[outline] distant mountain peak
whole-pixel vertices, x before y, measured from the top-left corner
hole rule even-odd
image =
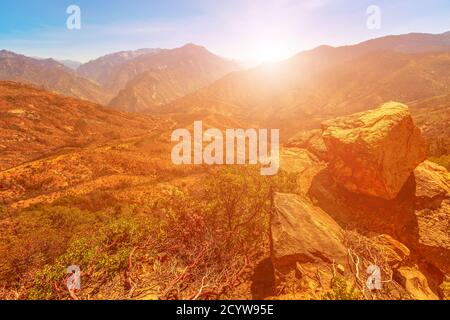
[[[317,47],[312,50],[312,52],[317,52],[315,53],[322,52],[329,52],[337,48],[329,45],[321,45]]]
[[[141,48],[143,49],[131,50],[127,50],[110,53],[93,60],[89,61],[87,64],[89,63],[106,60],[110,59],[119,58],[126,60],[129,60],[145,54],[154,54],[158,53],[162,51],[162,49],[156,48]]]
[[[139,57],[144,56],[151,55],[155,55],[164,51],[163,49],[155,48],[144,48],[142,49],[116,52],[105,55],[81,65],[77,70],[78,73],[84,77],[91,79],[101,84],[103,84],[111,79],[120,67],[130,61]]]
[[[4,50],[0,50],[0,57],[16,57],[20,56],[20,55],[11,51],[10,51],[3,49]]]
[[[192,43],[188,43],[186,44],[180,48],[184,48],[188,49],[191,48],[195,49],[193,48],[198,49],[207,49],[203,46],[202,46]]]
[[[189,52],[196,53],[194,52],[211,53],[206,47],[192,43],[188,43],[181,47],[176,49],[174,49],[174,51]]]
[[[73,70],[75,70],[80,66],[83,64],[81,62],[67,59],[64,60],[56,60],[60,63],[69,68]]]

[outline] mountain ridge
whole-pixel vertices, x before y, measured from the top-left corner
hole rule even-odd
[[[66,95],[96,102],[105,103],[108,99],[108,95],[96,84],[92,81],[81,77],[73,70],[65,66],[52,58],[46,59],[37,59],[29,57],[9,51],[3,50],[0,53],[0,80],[7,80],[28,83],[40,86],[48,90],[55,91]]]
[[[362,48],[357,46],[337,48],[321,46],[312,51],[304,52],[282,62],[233,73],[194,93],[153,110],[155,114],[160,113],[196,113],[200,112],[227,115],[240,118],[256,120],[262,126],[280,128],[285,131],[284,137],[291,136],[297,128],[310,129],[317,128],[324,119],[365,110],[373,105],[392,100],[408,103],[432,98],[449,92],[450,46],[447,42],[447,38],[450,33],[436,36],[442,43],[441,50],[425,52],[419,47],[411,47],[419,52],[411,53],[398,52],[381,48],[372,49],[374,43],[384,43],[384,38],[371,42],[367,50],[367,42],[362,43]],[[417,34],[407,35],[406,42],[416,38]],[[435,39],[435,35],[418,36]],[[400,35],[391,39],[403,39]],[[449,51],[441,51],[448,46]]]

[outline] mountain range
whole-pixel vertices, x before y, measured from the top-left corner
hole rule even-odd
[[[309,51],[302,52],[289,59],[277,63],[265,64],[246,70],[239,70],[238,64],[209,52],[206,48],[192,44],[173,49],[155,49],[151,48],[113,53],[83,64],[74,70],[53,59],[35,59],[4,50],[0,52],[0,79],[29,83],[51,91],[100,103],[116,110],[131,112],[145,112],[156,115],[170,116],[187,125],[193,117],[203,119],[221,127],[230,122],[269,127],[281,128],[283,141],[287,141],[299,131],[317,128],[323,120],[337,116],[358,112],[389,100],[395,100],[412,106],[413,117],[420,118],[426,108],[414,108],[425,105],[430,100],[446,101],[445,97],[450,94],[450,32],[435,35],[415,33],[378,38],[354,45],[341,47],[321,46]],[[443,137],[444,142],[430,147],[436,155],[445,154],[445,147],[449,142]],[[426,132],[438,132],[428,120]],[[448,121],[446,112],[444,116],[444,124]],[[445,127],[442,136],[448,134]],[[434,125],[439,128],[437,120]]]
[[[52,59],[38,59],[29,57],[4,50],[0,51],[0,80],[9,80],[33,84],[41,87],[46,90],[59,92],[68,96],[76,97],[101,103],[106,103],[108,100],[108,95],[104,93],[100,86],[90,80],[78,76],[75,71]]]
[[[440,35],[414,34],[399,36],[391,36],[368,41],[357,45],[337,48],[322,46],[310,51],[306,51],[280,63],[263,65],[253,69],[236,72],[228,75],[208,86],[169,104],[159,107],[156,112],[182,116],[188,118],[185,114],[210,115],[240,119],[264,127],[281,128],[284,139],[289,139],[298,131],[318,128],[323,120],[365,110],[386,101],[395,100],[412,106],[421,105],[426,101],[448,95],[450,91],[450,32]],[[412,108],[413,116],[418,116],[424,109]],[[441,115],[447,123],[450,112],[441,113]]]
[[[238,69],[237,65],[233,62],[214,55],[203,47],[189,44],[184,47],[159,53],[150,57],[146,55],[141,56],[123,65],[106,86],[109,91],[115,92],[120,88],[119,94],[111,101],[110,106],[121,110],[134,111],[150,111],[155,107],[162,106],[212,83],[227,74]]]
[[[238,69],[237,64],[232,61],[213,54],[203,47],[189,44],[180,48],[170,50],[156,49],[143,49],[132,51],[124,51],[110,54],[81,65],[76,69],[77,62],[71,61],[58,61],[51,59],[32,58],[4,50],[0,52],[0,79],[24,82],[40,86],[45,89],[63,94],[104,104],[119,110],[134,112],[149,110],[155,106],[163,105],[203,87],[229,73]]]
[[[110,81],[113,76],[117,73],[119,68],[123,65],[132,60],[140,56],[144,55],[151,56],[158,53],[164,51],[160,49],[138,49],[140,50],[128,51],[123,51],[109,54],[93,60],[81,65],[77,70],[80,75],[86,78],[92,79],[101,85],[104,85]]]

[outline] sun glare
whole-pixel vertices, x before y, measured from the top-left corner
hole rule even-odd
[[[256,63],[271,63],[280,61],[288,58],[293,54],[288,50],[282,47],[278,47],[277,45],[269,43],[265,43],[267,44],[259,45],[254,51],[252,60]]]
[[[258,41],[252,45],[249,53],[250,59],[255,63],[269,63],[278,62],[289,58],[295,54],[295,49],[291,48],[285,41],[282,41],[281,37],[270,37],[269,39],[265,38]]]

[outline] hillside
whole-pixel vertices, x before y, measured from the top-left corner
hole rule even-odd
[[[98,84],[103,85],[110,81],[111,79],[122,65],[142,55],[146,55],[150,56],[159,53],[163,51],[162,49],[150,49],[142,49],[131,51],[123,51],[109,54],[98,58],[83,64],[77,68],[77,73],[82,77],[96,81]]]
[[[25,162],[59,152],[73,149],[82,148],[88,145],[99,143],[121,138],[126,138],[146,134],[158,128],[160,124],[150,117],[126,114],[110,110],[94,103],[66,97],[38,89],[27,85],[11,82],[0,81],[0,148],[2,156],[0,160],[0,170],[4,170],[18,165]]]
[[[58,62],[73,70],[77,70],[82,64],[81,62],[72,60],[58,60]]]
[[[204,48],[196,45],[187,45],[180,48],[164,51],[155,55],[143,55],[128,62],[120,67],[118,71],[104,87],[112,93],[118,92],[118,96],[110,102],[110,106],[125,111],[141,111],[165,104],[194,91],[215,81],[228,73],[237,70],[237,66],[232,62],[212,54]]]
[[[0,80],[7,80],[27,83],[39,86],[46,90],[54,91],[69,96],[102,103],[105,103],[109,98],[98,85],[91,81],[78,76],[75,71],[52,59],[35,59],[4,50],[0,52]]]
[[[115,109],[131,112],[153,112],[157,107],[162,106],[196,91],[198,89],[210,84],[221,72],[216,73],[207,67],[183,66],[176,66],[178,67],[167,68],[160,70],[147,71],[138,75],[133,79],[127,83],[126,87],[109,103],[109,106]]]

